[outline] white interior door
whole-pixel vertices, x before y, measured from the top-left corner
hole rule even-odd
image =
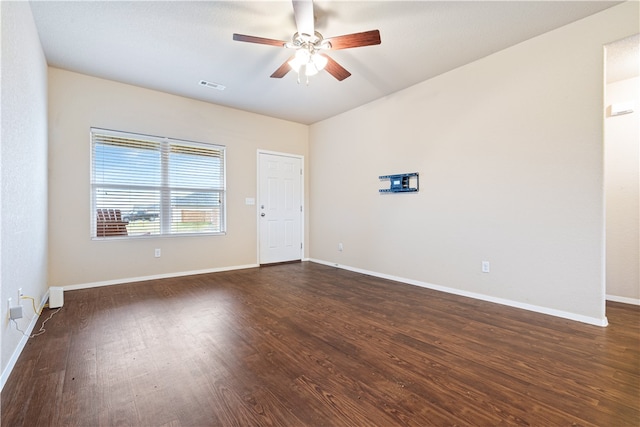
[[[302,170],[302,161],[300,157],[266,153],[259,153],[259,187],[258,204],[259,226],[259,263],[263,264],[298,260],[302,259]]]

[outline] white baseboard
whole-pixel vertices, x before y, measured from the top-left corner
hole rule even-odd
[[[105,281],[93,282],[77,284],[62,286],[65,291],[84,289],[106,286],[116,285],[143,281],[177,277],[194,275],[211,273],[259,267],[259,264],[246,264],[248,265],[243,265],[217,268],[169,273],[155,275],[134,277],[117,279]]]
[[[39,318],[37,311],[31,320],[6,366],[0,377],[0,392],[2,390],[11,373],[31,334]],[[37,307],[38,312],[40,312],[45,304],[49,296],[49,291],[47,290]],[[22,333],[16,330],[14,325],[10,322],[10,328],[20,335]]]
[[[610,301],[623,303],[635,305],[640,305],[640,299],[631,298],[612,295],[607,294],[606,297],[607,300]]]
[[[311,258],[310,261],[321,264],[385,279],[422,287],[438,291],[490,302],[512,307],[526,310],[589,324],[602,327],[608,326],[608,321],[606,317],[601,319],[564,311],[520,302],[462,290],[404,278],[366,270]]]

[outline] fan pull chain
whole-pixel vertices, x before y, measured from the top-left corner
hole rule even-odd
[[[297,84],[300,84],[301,83],[300,78],[300,74],[298,74],[297,80]],[[306,76],[306,84],[308,87],[309,83],[309,76]]]

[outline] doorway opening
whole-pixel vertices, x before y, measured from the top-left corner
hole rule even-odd
[[[640,33],[605,46],[605,62],[604,159],[605,241],[606,263],[605,291],[607,300],[640,305],[640,202],[639,198],[640,176]]]

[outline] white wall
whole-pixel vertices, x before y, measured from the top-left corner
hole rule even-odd
[[[28,2],[0,2],[1,15],[2,55],[1,73],[2,77],[1,105],[2,109],[0,159],[0,200],[0,285],[2,298],[0,302],[1,336],[1,385],[3,386],[26,339],[8,320],[6,299],[11,297],[15,303],[18,299],[18,288],[22,288],[25,295],[33,296],[38,304],[47,294],[47,68]],[[29,329],[30,319],[36,316],[29,301],[23,303],[25,317],[17,321],[23,330]]]
[[[640,98],[640,76],[608,84],[606,92],[606,105],[609,109],[611,104],[635,101],[634,113],[613,117],[609,116],[605,119],[606,221],[606,240],[607,256],[606,271],[607,295],[611,299],[627,302],[640,303],[640,250],[639,246],[640,234],[640,202],[639,197],[640,175],[639,171],[640,165],[639,147],[640,143]]]
[[[57,69],[49,68],[49,148],[50,186],[49,282],[51,286],[77,287],[149,277],[257,265],[257,238],[256,205],[245,205],[245,197],[256,197],[257,150],[261,149],[303,155],[308,158],[308,130],[307,126],[223,107],[207,103]],[[89,132],[91,127],[95,127],[220,144],[227,146],[227,234],[223,236],[202,236],[128,239],[124,240],[94,241],[90,239],[90,154]],[[162,248],[162,257],[154,258],[154,248]]]
[[[606,324],[604,299],[603,134],[603,44],[637,32],[638,2],[629,2],[540,36],[377,101],[316,124],[310,127],[311,189],[311,259],[468,295],[485,298],[601,325]],[[378,189],[388,185],[377,176],[404,172],[420,172],[420,192],[411,194],[378,194]],[[481,273],[481,261],[491,261],[491,273]],[[344,252],[336,250],[339,242],[344,243]]]

